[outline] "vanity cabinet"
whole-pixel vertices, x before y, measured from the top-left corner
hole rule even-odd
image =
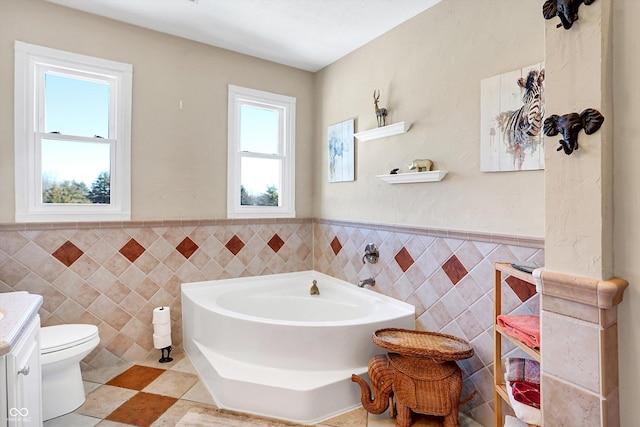
[[[10,352],[1,357],[0,368],[5,380],[0,386],[0,393],[2,416],[2,421],[0,425],[9,427],[30,426],[42,426],[41,378],[40,347],[40,318],[37,314],[30,319],[12,347]]]

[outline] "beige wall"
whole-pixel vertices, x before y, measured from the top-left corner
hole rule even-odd
[[[321,217],[417,225],[430,227],[543,237],[544,233],[544,191],[542,171],[480,173],[480,83],[482,79],[542,61],[544,57],[544,29],[540,1],[487,0],[483,1],[446,0],[319,72],[317,80],[319,128],[315,156],[322,161],[315,163],[314,182],[314,217]],[[351,118],[356,118],[356,131],[366,130],[376,126],[372,95],[373,89],[380,89],[382,106],[389,108],[388,122],[408,121],[414,123],[409,133],[384,139],[356,143],[356,182],[328,184],[327,179],[327,126]],[[407,165],[415,158],[431,158],[436,168],[450,172],[441,183],[390,185],[374,177],[401,166],[406,173]]]
[[[314,127],[313,74],[243,55],[78,12],[39,0],[0,0],[0,155],[0,223],[14,222],[13,107],[14,40],[133,64],[132,161],[132,220],[162,219],[217,219],[226,217],[227,111],[227,84],[233,84],[297,97],[297,131],[296,209],[298,217],[309,217],[311,213],[311,144]],[[181,111],[178,106],[181,99],[184,105]]]
[[[628,280],[630,285],[625,292],[623,303],[619,307],[619,327],[621,426],[637,426],[640,419],[640,407],[637,403],[637,398],[640,394],[640,371],[638,367],[638,354],[640,346],[640,295],[638,287],[640,280],[640,169],[637,164],[640,157],[639,133],[640,129],[640,101],[638,97],[640,93],[640,82],[637,76],[640,65],[640,31],[637,26],[640,21],[640,3],[635,0],[615,0],[613,4],[612,29],[613,27],[614,135],[614,269],[615,274]]]
[[[134,65],[133,146],[133,219],[220,218],[225,217],[226,177],[226,84],[231,83],[298,97],[297,196],[298,216],[379,222],[544,237],[544,199],[543,172],[479,173],[479,80],[544,59],[543,24],[540,0],[447,0],[314,75],[256,59],[65,9],[39,0],[0,0],[0,209],[0,223],[13,222],[13,41],[22,41],[130,63]],[[635,425],[640,418],[640,408],[635,401],[640,392],[640,377],[636,359],[640,342],[640,295],[637,290],[640,241],[640,145],[637,141],[640,83],[636,76],[640,65],[639,29],[640,3],[635,0],[615,0],[612,19],[614,90],[614,132],[614,273],[631,282],[619,311],[621,426]],[[382,104],[390,109],[390,122],[411,121],[414,127],[406,134],[383,140],[357,143],[355,183],[327,184],[326,128],[331,124],[355,117],[358,131],[375,127],[371,92],[380,88]],[[417,157],[429,157],[450,174],[440,183],[391,186],[374,178]],[[177,106],[181,98],[185,107],[181,112]]]
[[[548,75],[546,82],[546,99],[547,117],[553,114],[563,115],[574,112],[580,113],[587,108],[594,108],[602,113],[605,120],[600,130],[589,136],[583,132],[578,136],[579,150],[569,155],[555,151],[559,146],[561,135],[545,138],[546,156],[545,189],[545,240],[547,247],[545,269],[599,279],[610,279],[613,274],[612,232],[613,150],[611,56],[611,36],[610,26],[611,0],[601,0],[590,7],[585,7],[579,12],[580,20],[571,31],[559,31],[556,26],[560,19],[547,21],[545,37],[545,58]]]

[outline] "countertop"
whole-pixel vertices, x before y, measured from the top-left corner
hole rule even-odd
[[[31,318],[36,315],[43,302],[43,298],[41,295],[31,294],[24,291],[18,292],[0,293],[0,311],[4,316],[0,321],[0,356],[9,353],[15,344]]]

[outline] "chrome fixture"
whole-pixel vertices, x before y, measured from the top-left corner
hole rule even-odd
[[[319,289],[317,285],[317,281],[315,280],[313,280],[312,285],[310,289],[310,295],[318,295],[320,294]]]
[[[374,286],[375,286],[375,279],[371,277],[363,280],[360,280],[357,284],[358,287],[363,287],[367,285]]]
[[[365,260],[373,264],[377,263],[377,262],[379,258],[379,253],[378,249],[375,244],[376,243],[368,243],[365,248],[365,252],[362,259],[363,264],[366,264]]]

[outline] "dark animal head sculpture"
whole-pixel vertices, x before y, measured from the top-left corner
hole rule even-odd
[[[543,6],[543,17],[548,20],[556,16],[560,17],[561,23],[557,25],[558,29],[561,26],[567,30],[571,28],[574,22],[578,20],[578,12],[579,6],[583,3],[586,5],[590,5],[596,0],[547,0]]]
[[[578,137],[579,131],[583,129],[587,135],[592,134],[599,130],[605,119],[600,112],[594,109],[589,109],[584,110],[581,114],[575,113],[570,113],[562,116],[552,115],[544,121],[544,132],[546,136],[554,136],[561,132],[564,139],[559,140],[560,146],[556,151],[564,150],[565,154],[570,155],[573,151],[578,149]]]

